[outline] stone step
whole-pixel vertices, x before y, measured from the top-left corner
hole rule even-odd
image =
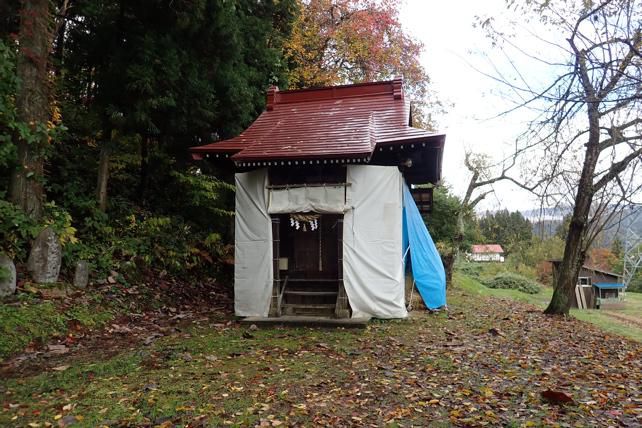
[[[284,294],[288,295],[309,296],[335,296],[339,293],[336,291],[311,291],[293,290],[289,290],[285,289]]]
[[[316,303],[285,303],[281,305],[282,314],[286,315],[325,316],[332,316],[334,313],[336,305],[334,303],[330,304]]]
[[[247,325],[255,324],[260,327],[283,326],[290,326],[294,327],[303,326],[313,327],[334,328],[340,327],[343,328],[366,328],[370,318],[344,318],[340,319],[327,317],[303,316],[284,316],[271,318],[263,317],[247,317],[240,322]]]
[[[300,309],[313,309],[317,310],[324,309],[330,309],[334,310],[334,309],[336,305],[334,304],[316,304],[294,303],[286,303],[281,306],[285,308]]]

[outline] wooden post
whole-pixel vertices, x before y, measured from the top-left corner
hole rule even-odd
[[[343,233],[343,219],[339,219],[337,222],[338,262],[338,291],[335,309],[335,318],[350,318],[350,308],[349,303],[345,289],[343,279],[343,241],[342,237]]]
[[[273,242],[273,286],[271,302],[269,313],[269,317],[277,317],[281,316],[281,310],[279,302],[279,298],[281,290],[279,264],[280,252],[279,254],[280,242],[280,219],[277,217],[273,217],[271,225],[272,229]]]
[[[98,173],[97,178],[97,197],[99,209],[104,212],[106,211],[107,207],[108,189],[107,191],[109,177],[110,155],[111,150],[109,146],[110,142],[103,142],[100,149]]]

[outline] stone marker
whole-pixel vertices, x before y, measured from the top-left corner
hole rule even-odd
[[[0,271],[2,271],[0,274],[0,297],[8,296],[14,293],[16,289],[16,269],[14,264],[12,260],[7,256],[3,254],[0,254]]]
[[[80,261],[76,262],[75,272],[73,281],[73,285],[78,288],[84,288],[87,286],[89,279],[89,264],[85,261]]]
[[[28,271],[35,282],[44,284],[53,283],[57,281],[60,270],[62,258],[62,247],[56,234],[51,228],[46,227],[38,236],[33,243],[27,264]]]

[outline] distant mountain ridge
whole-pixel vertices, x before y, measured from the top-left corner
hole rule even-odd
[[[612,220],[605,228],[602,234],[601,241],[598,245],[606,247],[612,244],[616,237],[624,242],[627,231],[630,227],[638,236],[642,236],[642,206],[624,208],[622,215],[616,215]],[[572,207],[559,207],[557,208],[537,208],[525,210],[520,210],[521,214],[533,224],[533,234],[536,236],[542,236],[546,238],[554,235],[566,216],[572,213]]]
[[[563,221],[564,216],[571,213],[571,207],[566,208],[542,208],[532,209],[520,211],[523,216],[527,219],[533,223],[539,221],[545,220],[546,221]]]

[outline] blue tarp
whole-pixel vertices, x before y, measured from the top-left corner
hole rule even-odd
[[[424,302],[429,309],[436,309],[446,305],[446,280],[444,267],[439,254],[413,198],[407,185],[404,182],[403,197],[403,234],[402,238],[404,261],[406,260],[409,248],[412,272],[417,288]]]
[[[601,289],[617,289],[624,288],[624,284],[622,283],[594,283],[593,285],[598,288]]]

